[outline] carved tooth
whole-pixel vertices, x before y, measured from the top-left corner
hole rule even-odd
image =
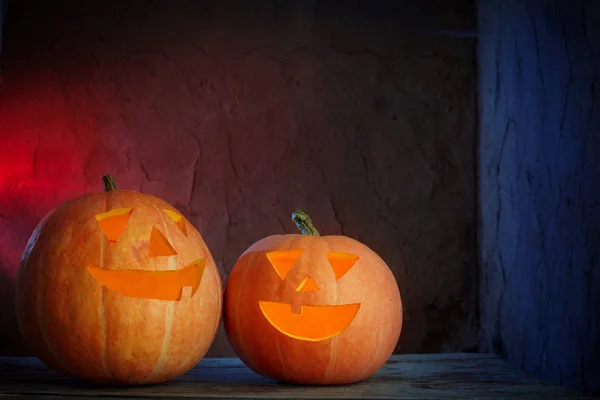
[[[192,286],[183,286],[181,290],[181,296],[180,296],[182,300],[185,299],[189,299],[191,298],[193,294],[192,291],[193,291]]]

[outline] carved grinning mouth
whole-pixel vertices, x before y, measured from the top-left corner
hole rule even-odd
[[[308,341],[321,341],[338,335],[346,329],[354,319],[360,307],[360,304],[329,305],[319,306],[302,305],[299,313],[293,313],[291,304],[277,302],[259,301],[259,306],[263,314],[272,326],[284,334],[296,339]]]
[[[128,297],[163,300],[170,301],[179,301],[186,297],[192,298],[200,285],[206,263],[206,259],[202,258],[181,269],[173,271],[153,271],[135,270],[131,269],[127,270],[110,270],[90,265],[87,268],[96,281],[111,290]]]

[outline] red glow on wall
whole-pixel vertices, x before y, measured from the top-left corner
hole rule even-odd
[[[19,257],[12,253],[21,253],[29,236],[41,218],[49,211],[67,199],[83,194],[86,188],[82,168],[86,154],[86,150],[97,137],[93,130],[77,135],[73,133],[78,128],[73,125],[73,110],[65,93],[60,90],[60,78],[46,74],[39,76],[30,76],[8,68],[3,71],[2,96],[0,100],[0,130],[2,141],[0,148],[0,231],[0,242],[12,241],[16,248],[9,250],[10,256],[3,250],[2,269],[10,274],[16,272]]]

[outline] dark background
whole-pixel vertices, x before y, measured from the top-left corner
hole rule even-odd
[[[323,234],[344,234],[360,240],[379,253],[393,270],[403,295],[405,318],[398,353],[480,351],[499,353],[516,366],[569,387],[592,393],[600,386],[600,334],[597,317],[600,307],[598,168],[600,113],[596,104],[600,66],[600,2],[563,0],[397,1],[41,1],[9,1],[4,15],[1,62],[0,136],[0,354],[29,354],[19,337],[13,313],[14,280],[20,255],[35,225],[47,211],[66,200],[102,188],[100,176],[111,171],[121,187],[155,194],[177,207],[202,233],[225,279],[240,253],[264,235],[297,231],[289,216],[295,207],[304,207]],[[221,331],[208,356],[233,356]]]

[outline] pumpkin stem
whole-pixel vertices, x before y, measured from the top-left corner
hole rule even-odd
[[[113,191],[117,189],[116,182],[116,181],[113,175],[109,174],[103,176],[102,179],[104,183],[104,191],[107,192]]]
[[[297,209],[296,211],[292,213],[292,220],[296,225],[303,235],[307,235],[320,236],[319,232],[317,230],[314,226],[309,216],[301,210]]]

